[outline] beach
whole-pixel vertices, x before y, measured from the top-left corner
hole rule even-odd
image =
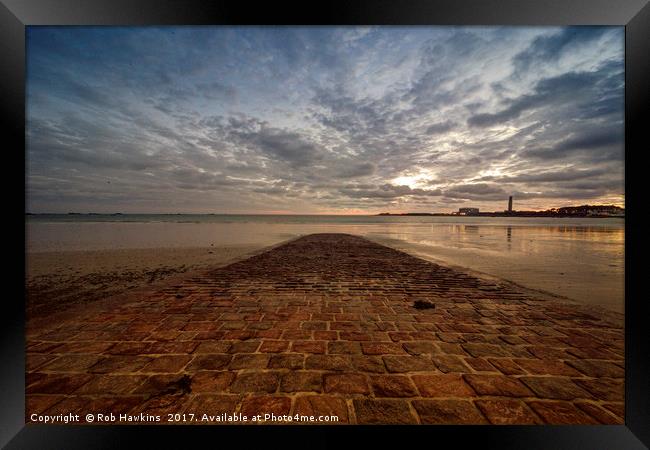
[[[136,289],[159,283],[174,277],[210,267],[219,267],[250,255],[261,247],[248,245],[194,248],[105,249],[101,250],[34,252],[27,254],[26,282],[27,294],[27,314],[37,316],[42,316],[80,304],[87,304]]]
[[[38,292],[40,300],[80,296],[67,294],[69,290],[83,293],[86,299],[95,298],[103,292],[116,293],[214,264],[223,264],[234,258],[311,233],[337,232],[355,234],[433,262],[440,263],[481,275],[510,281],[522,287],[541,291],[570,300],[619,312],[624,311],[624,223],[623,219],[457,218],[351,216],[261,216],[197,215],[45,215],[27,217],[27,259],[28,293]],[[47,300],[52,306],[59,301]]]
[[[28,320],[27,339],[26,415],[33,418],[40,415],[113,413],[150,418],[156,423],[173,423],[175,415],[182,414],[187,424],[218,424],[201,417],[267,414],[285,417],[325,417],[342,424],[622,424],[624,416],[624,352],[623,315],[594,306],[586,306],[522,292],[507,283],[484,279],[430,262],[351,234],[305,235],[231,264],[185,274],[173,283],[152,284],[147,289],[87,305],[75,305],[59,315]]]

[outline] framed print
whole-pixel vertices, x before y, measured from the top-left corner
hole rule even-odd
[[[110,447],[146,437],[176,446],[178,427],[204,439],[334,445],[351,436],[395,446],[412,437],[511,448],[641,448],[648,445],[647,345],[643,299],[642,150],[647,147],[648,7],[645,2],[411,2],[407,6],[382,2],[326,3],[309,11],[282,5],[251,6],[226,2],[50,2],[3,1],[3,114],[10,137],[11,194],[23,183],[25,196],[13,195],[8,222],[21,264],[8,263],[3,382],[2,443],[9,448]]]

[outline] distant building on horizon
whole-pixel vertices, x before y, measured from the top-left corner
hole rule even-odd
[[[511,196],[509,196],[508,207],[507,213],[512,213],[513,199],[513,197]]]
[[[458,212],[459,215],[467,215],[465,216],[478,215],[479,213],[479,208],[460,208]]]

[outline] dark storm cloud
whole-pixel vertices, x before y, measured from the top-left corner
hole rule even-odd
[[[339,189],[340,193],[352,198],[370,198],[393,199],[408,196],[414,196],[418,195],[425,196],[437,196],[441,195],[441,190],[435,190],[413,189],[408,186],[397,186],[389,184],[385,184],[377,187],[364,188],[356,187],[351,188],[347,187]]]
[[[444,195],[451,198],[475,200],[500,200],[507,198],[508,194],[502,187],[495,185],[483,183],[475,183],[477,184],[462,185],[454,186],[444,191]]]
[[[28,30],[27,121],[28,201],[34,210],[70,210],[79,205],[97,205],[105,210],[162,211],[190,208],[198,212],[267,212],[378,211],[407,208],[428,211],[468,204],[500,208],[509,194],[535,205],[586,199],[622,198],[623,84],[622,29],[597,27],[566,28],[346,27],[232,27],[62,28],[46,27]]]
[[[471,116],[467,121],[468,125],[473,126],[484,127],[507,122],[520,117],[523,112],[558,105],[568,104],[571,98],[580,100],[583,95],[594,89],[594,86],[606,76],[610,75],[608,66],[602,70],[606,73],[596,72],[572,72],[541,80],[534,86],[532,94],[526,94],[506,102],[508,106],[504,109],[495,113],[484,113]],[[589,100],[593,101],[595,96],[589,96]],[[598,91],[593,93],[597,95]]]
[[[555,171],[538,172],[524,173],[513,176],[494,177],[494,176],[483,177],[484,180],[493,180],[502,183],[525,182],[525,183],[534,182],[546,182],[569,181],[586,178],[590,178],[609,173],[608,169],[600,168],[579,170],[573,169],[566,169]]]
[[[612,127],[610,126],[603,129],[593,129],[588,132],[570,136],[553,147],[547,148],[533,148],[524,152],[525,156],[538,159],[555,160],[565,158],[573,154],[580,154],[587,155],[592,161],[613,160],[620,160],[623,156],[623,130],[619,127]]]
[[[556,61],[562,56],[570,52],[577,52],[582,47],[590,45],[599,39],[605,34],[612,30],[607,27],[578,26],[564,29],[557,33],[547,36],[542,36],[535,38],[529,47],[515,56],[513,62],[516,72],[521,73],[530,69],[532,65],[547,63]]]
[[[338,175],[339,178],[353,178],[362,177],[374,174],[376,169],[375,165],[371,163],[356,163],[346,167],[343,167],[340,171]]]
[[[426,130],[427,135],[428,134],[441,134],[451,130],[454,126],[454,125],[455,124],[450,121],[444,121],[446,122],[436,123],[428,126]]]

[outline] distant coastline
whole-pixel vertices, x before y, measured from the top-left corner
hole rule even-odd
[[[515,211],[515,210],[499,212],[481,212],[477,209],[469,208],[463,208],[458,211],[460,212],[448,213],[380,213],[379,216],[421,216],[478,217],[543,217],[572,218],[576,217],[595,218],[625,218],[625,209],[614,205],[580,205],[582,206],[554,208],[542,211]],[[471,212],[464,213],[463,210],[474,210]]]
[[[464,215],[455,213],[381,213],[376,216],[433,216],[456,217],[544,217],[567,218],[621,218],[625,218],[625,215],[597,214],[565,214],[531,211],[515,211],[510,213],[504,212],[486,212],[468,215]]]

